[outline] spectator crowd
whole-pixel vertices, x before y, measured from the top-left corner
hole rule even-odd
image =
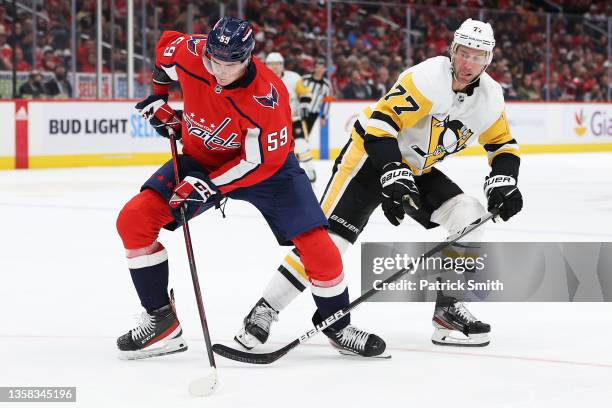
[[[255,54],[263,60],[269,52],[276,51],[284,55],[286,68],[302,74],[310,72],[317,58],[325,58],[331,49],[329,72],[335,97],[347,99],[376,99],[385,93],[401,71],[432,56],[446,54],[454,31],[464,19],[469,17],[482,19],[493,24],[497,43],[493,62],[488,69],[489,74],[501,84],[508,100],[606,101],[609,86],[608,21],[612,16],[612,2],[575,0],[554,2],[563,9],[550,8],[551,2],[508,0],[495,1],[487,0],[399,1],[381,3],[332,3],[331,45],[327,39],[327,2],[323,0],[242,0],[244,17],[254,24],[257,43]],[[71,48],[70,0],[45,0],[36,7],[36,22],[31,8],[19,8],[13,30],[9,0],[0,0],[0,71],[12,71],[31,72],[23,86],[33,96],[72,97],[72,90],[66,76],[74,51],[77,72],[95,73],[97,59],[95,37],[96,0],[78,0],[76,13],[77,43],[75,49]],[[219,16],[221,2],[206,0],[135,0],[135,36],[136,70],[142,83],[146,83],[156,40],[163,30],[187,30],[191,17],[193,32],[207,33]],[[126,72],[126,0],[103,1],[103,72]],[[237,15],[237,1],[224,1],[226,13]],[[43,75],[49,80],[36,80]],[[143,6],[147,17],[142,19]]]

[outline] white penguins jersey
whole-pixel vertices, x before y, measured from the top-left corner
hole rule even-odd
[[[476,140],[483,145],[488,154],[489,164],[498,153],[520,154],[518,145],[511,135],[505,112],[505,105],[501,86],[485,72],[480,77],[478,81],[468,87],[467,93],[453,91],[451,62],[448,57],[440,56],[429,59],[402,72],[393,87],[375,104],[365,109],[360,115],[353,129],[352,136],[355,142],[363,147],[363,138],[366,134],[376,137],[396,137],[404,161],[416,175],[426,173],[437,163],[447,156],[461,151]]]
[[[284,70],[281,78],[289,93],[290,97],[290,104],[292,115],[292,120],[294,121],[301,120],[300,104],[305,102],[310,104],[310,89],[303,84],[302,77],[297,73],[292,71]]]

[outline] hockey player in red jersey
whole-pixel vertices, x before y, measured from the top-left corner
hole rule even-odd
[[[295,245],[309,277],[317,310],[313,319],[317,323],[349,304],[349,299],[339,252],[327,233],[327,221],[311,188],[309,180],[292,153],[294,144],[288,92],[280,79],[251,54],[254,47],[254,33],[249,22],[225,16],[215,26],[209,35],[191,35],[170,31],[164,32],[157,44],[153,94],[135,106],[161,135],[168,137],[170,132],[183,137],[183,154],[178,157],[180,183],[176,185],[171,161],[162,166],[143,185],[140,192],[123,207],[117,219],[117,228],[125,248],[132,279],[144,310],[140,325],[117,339],[121,358],[137,359],[179,352],[188,348],[167,290],[169,269],[167,252],[157,240],[161,227],[174,231],[180,224],[180,207],[185,208],[189,219],[220,203],[224,197],[250,202],[261,212],[280,243]],[[324,331],[333,345],[344,351],[365,356],[379,356],[385,351],[385,342],[377,336],[360,330],[351,325],[349,315]],[[173,110],[167,103],[168,89],[174,81],[181,85],[184,101],[184,112]]]

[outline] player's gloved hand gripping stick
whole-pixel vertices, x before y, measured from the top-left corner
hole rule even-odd
[[[419,192],[410,169],[405,163],[397,162],[389,162],[383,168],[383,173],[380,179],[383,197],[381,206],[385,216],[393,225],[398,226],[403,220],[405,214],[409,215],[419,210],[421,204]],[[410,203],[408,209],[403,203]]]
[[[522,195],[517,186],[517,181],[515,177],[508,175],[496,175],[492,176],[487,176],[483,187],[488,203],[488,209],[499,208],[499,215],[502,220],[506,221],[520,211],[523,206],[523,200]]]
[[[135,107],[139,112],[151,125],[155,129],[157,133],[164,137],[169,138],[169,129],[173,129],[173,137],[176,139],[181,139],[181,130],[182,110],[175,110],[167,104],[168,95],[158,95],[154,94],[149,96],[145,99],[137,103]]]

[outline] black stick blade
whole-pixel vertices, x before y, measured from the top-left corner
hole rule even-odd
[[[280,349],[269,353],[253,353],[234,349],[221,344],[214,344],[212,347],[213,352],[223,357],[239,362],[251,364],[271,364],[282,357],[299,344],[299,340],[294,340],[294,341]]]

